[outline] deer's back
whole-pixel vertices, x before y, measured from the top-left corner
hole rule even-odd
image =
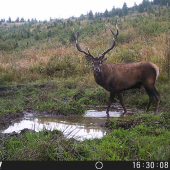
[[[96,81],[97,83],[105,88],[105,89],[109,91],[113,91],[113,90],[118,92],[119,91],[125,90],[133,88],[138,88],[142,85],[147,85],[145,86],[152,85],[150,86],[154,85],[157,76],[156,67],[158,67],[154,64],[149,62],[138,62],[136,63],[123,63],[107,64],[103,64],[103,73],[100,80]],[[100,83],[101,80],[102,80],[102,85]]]

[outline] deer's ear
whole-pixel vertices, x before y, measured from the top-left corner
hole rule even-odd
[[[93,62],[94,57],[90,55],[85,55],[86,60],[90,62]]]
[[[107,58],[103,58],[102,61],[103,62],[107,60]]]

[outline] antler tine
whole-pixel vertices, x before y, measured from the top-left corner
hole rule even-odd
[[[102,54],[103,58],[105,55],[105,54],[109,53],[108,52],[114,48],[116,39],[118,35],[118,27],[116,23],[117,33],[116,35],[113,30],[107,25],[105,24],[110,30],[113,35],[114,35],[113,42],[110,48],[108,49],[103,53]]]
[[[74,30],[73,28],[73,36],[76,41],[76,46],[79,51],[84,53],[85,55],[90,56],[88,55],[92,56],[89,51],[89,50],[88,48],[88,53],[83,50],[80,46],[78,42],[78,37],[80,32],[81,26],[78,32],[77,30],[77,33],[75,35]]]
[[[88,53],[91,57],[92,56],[89,50],[89,47],[88,49]]]
[[[107,25],[105,24],[110,30],[111,31],[115,38],[116,39],[118,35],[118,27],[116,23],[117,34],[115,34],[113,30]]]
[[[75,40],[76,40],[76,36],[74,32],[74,27],[73,30],[72,35]]]
[[[119,29],[117,24],[116,22],[116,26],[117,32],[116,37],[117,37],[119,33]]]

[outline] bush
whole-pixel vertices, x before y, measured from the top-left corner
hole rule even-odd
[[[124,49],[126,50],[122,50],[119,56],[121,58],[122,62],[129,63],[138,61],[138,56],[136,56],[134,50],[128,49]]]
[[[77,74],[79,70],[77,68],[75,63],[73,63],[71,57],[67,56],[60,60],[58,57],[52,57],[49,61],[46,66],[46,74],[49,76],[66,77],[72,76]]]
[[[0,83],[1,85],[6,84],[9,82],[12,82],[16,80],[16,77],[14,73],[12,72],[7,72],[9,73],[1,74],[0,77]]]
[[[149,22],[146,24],[141,24],[138,28],[138,34],[146,36],[155,36],[160,33],[163,33],[167,31],[167,26],[165,24],[158,22]]]
[[[124,44],[122,43],[128,43],[133,40],[136,36],[136,35],[133,30],[129,30],[131,31],[121,32],[122,33],[118,35],[118,43]]]
[[[14,47],[9,44],[4,42],[0,42],[0,50],[9,51],[7,50],[12,50],[13,48]]]

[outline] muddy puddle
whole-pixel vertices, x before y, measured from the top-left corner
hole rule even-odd
[[[26,128],[31,129],[37,132],[42,130],[44,129],[48,130],[52,130],[56,129],[62,131],[65,137],[69,138],[73,138],[77,140],[91,139],[96,138],[102,138],[107,133],[105,128],[97,125],[105,124],[106,120],[106,111],[104,110],[95,110],[91,109],[86,111],[84,115],[78,116],[55,116],[45,115],[41,116],[40,114],[38,115],[35,114],[30,112],[25,112],[23,118],[17,122],[14,123],[6,129],[0,132],[3,133],[11,133],[14,131],[18,133],[22,130]],[[110,111],[110,117],[120,117],[122,112],[123,111]]]

